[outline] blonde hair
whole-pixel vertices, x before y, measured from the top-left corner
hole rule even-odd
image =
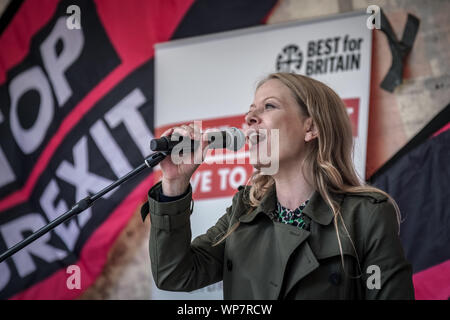
[[[313,181],[309,181],[313,188],[319,192],[321,196],[331,209],[334,216],[334,222],[343,268],[344,263],[341,239],[339,234],[338,221],[340,221],[356,253],[355,247],[342,218],[340,205],[332,198],[331,193],[339,194],[350,193],[375,192],[386,196],[391,202],[396,210],[398,222],[400,226],[400,211],[394,199],[385,192],[379,189],[361,182],[354,168],[352,159],[353,143],[352,129],[345,105],[341,98],[330,88],[321,82],[302,75],[290,73],[273,73],[258,83],[256,90],[267,81],[273,79],[277,79],[290,89],[299,106],[302,116],[311,117],[318,132],[318,137],[305,144],[306,149],[303,163],[309,165],[312,173]],[[271,176],[262,174],[257,169],[249,180],[250,186],[247,201],[252,209],[258,206],[266,193],[274,184],[274,180]],[[224,240],[240,225],[237,221],[216,244]]]

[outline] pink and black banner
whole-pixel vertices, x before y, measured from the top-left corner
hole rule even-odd
[[[381,168],[371,178],[371,182],[378,187],[389,193],[397,202],[401,211],[403,221],[401,225],[400,236],[407,258],[413,266],[413,278],[416,300],[450,300],[450,248],[449,244],[450,224],[449,206],[450,188],[450,172],[449,168],[450,158],[450,103],[426,125],[423,129],[400,150]]]
[[[4,251],[62,214],[80,199],[97,192],[142,163],[150,151],[148,147],[153,131],[154,71],[153,44],[180,38],[262,24],[277,1],[195,1],[189,0],[81,1],[29,0],[18,5],[0,35],[0,253]],[[111,192],[86,211],[59,226],[0,264],[0,299],[75,299],[93,283],[107,261],[108,251],[138,206],[144,201],[147,191],[153,183],[153,175],[148,171]],[[82,273],[80,290],[68,290],[66,268],[70,265],[77,265]],[[73,27],[73,11],[67,11],[73,4],[79,8],[80,28]]]

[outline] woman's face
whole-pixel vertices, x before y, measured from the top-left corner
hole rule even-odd
[[[256,90],[254,100],[245,118],[248,127],[245,131],[251,155],[256,153],[269,155],[272,161],[277,160],[272,153],[277,151],[276,144],[278,145],[278,160],[279,166],[288,161],[297,161],[302,158],[302,151],[304,150],[305,138],[312,120],[302,115],[299,106],[289,88],[285,86],[282,82],[276,79],[272,79],[267,81]],[[256,165],[253,163],[256,168],[261,167],[261,164],[267,164],[258,157]],[[278,139],[277,137],[276,130],[278,130]]]

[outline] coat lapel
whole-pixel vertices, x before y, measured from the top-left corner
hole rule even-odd
[[[285,275],[283,295],[287,295],[294,286],[305,277],[318,268],[320,264],[318,260],[321,252],[313,250],[312,248],[322,247],[320,244],[324,243],[323,239],[318,238],[317,229],[318,225],[325,226],[329,225],[333,221],[334,215],[332,210],[325,202],[319,192],[316,191],[313,195],[305,208],[304,208],[303,213],[311,218],[316,224],[311,226],[311,229],[308,235],[313,234],[315,238],[311,238],[301,246],[299,245],[295,254],[290,261],[292,267],[288,271]],[[344,196],[339,194],[331,194],[333,200],[338,202],[341,206]],[[297,230],[300,232],[308,232],[304,230]]]
[[[283,280],[284,288],[283,292],[287,292],[292,288],[294,284],[313,271],[320,265],[312,252],[307,241],[310,235],[309,231],[285,224],[281,223],[275,223],[274,225],[276,240],[281,261],[282,261],[281,268],[279,271],[283,273]],[[276,298],[280,298],[280,290],[278,290]],[[295,253],[295,260],[291,260],[291,256]],[[288,261],[291,267],[287,273]]]
[[[264,299],[278,299],[283,285],[286,281],[285,277],[287,265],[291,256],[297,248],[301,247],[303,243],[307,245],[306,255],[308,255],[296,262],[294,273],[289,275],[290,281],[304,277],[318,267],[318,263],[308,246],[306,241],[310,235],[309,231],[300,229],[296,227],[282,223],[270,222],[272,232],[269,233],[271,238],[270,242],[273,247],[270,251],[270,257],[265,257],[271,261],[271,268],[265,271],[264,279],[268,280],[258,284],[265,293]],[[251,223],[261,214],[268,214],[276,209],[276,191],[274,186],[267,193],[257,208],[247,214],[242,215],[238,220],[243,223]],[[265,241],[261,240],[261,243]]]
[[[271,212],[275,210],[276,204],[276,191],[274,186],[272,186],[267,192],[266,194],[261,201],[261,202],[258,207],[257,207],[253,210],[247,213],[242,214],[239,218],[239,221],[246,223],[250,223],[251,222],[260,214],[264,213],[266,214]],[[240,208],[241,211],[244,212],[249,209],[246,205],[242,209]]]

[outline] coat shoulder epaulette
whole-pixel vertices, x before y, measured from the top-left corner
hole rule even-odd
[[[361,197],[365,197],[369,198],[372,203],[379,203],[384,202],[388,200],[388,197],[378,192],[362,192],[358,193],[351,193],[350,196]]]

